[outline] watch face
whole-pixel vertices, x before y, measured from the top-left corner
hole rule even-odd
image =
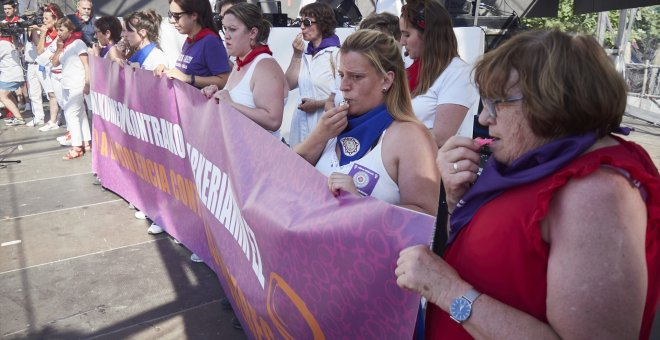
[[[450,306],[450,314],[456,321],[462,322],[468,319],[471,313],[471,305],[466,299],[458,298],[453,300]]]

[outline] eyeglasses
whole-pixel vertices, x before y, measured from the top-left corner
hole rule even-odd
[[[482,102],[483,106],[487,108],[489,113],[490,117],[495,118],[497,118],[497,105],[506,103],[510,103],[520,101],[524,99],[524,97],[520,96],[521,97],[502,99],[497,100],[493,100],[486,98],[482,98]]]
[[[186,11],[180,12],[174,12],[168,11],[168,18],[174,19],[175,22],[178,22],[182,15],[189,14],[191,14],[190,13]]]
[[[304,19],[302,19],[301,24],[305,27],[309,27],[313,24],[317,23],[317,21],[311,21],[310,19],[306,18]]]

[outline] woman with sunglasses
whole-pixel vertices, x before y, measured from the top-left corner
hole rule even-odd
[[[49,3],[44,6],[43,15],[43,24],[39,28],[39,39],[36,47],[38,55],[35,61],[39,64],[40,76],[40,80],[44,89],[48,96],[49,100],[49,110],[50,114],[49,121],[43,126],[39,130],[43,132],[59,129],[57,122],[59,108],[63,106],[61,102],[61,86],[59,81],[61,77],[61,66],[53,67],[50,59],[54,53],[57,47],[57,31],[55,27],[56,21],[64,17],[63,12],[57,4],[53,3]]]
[[[490,148],[492,155],[483,168],[479,169],[479,143],[468,137],[452,136],[439,151],[437,161],[447,195],[446,208],[451,213],[449,225],[435,232],[448,234],[449,243],[441,258],[427,246],[414,246],[401,251],[395,272],[398,285],[422,295],[429,300],[425,339],[648,339],[660,296],[660,173],[644,149],[616,135],[626,108],[627,85],[594,37],[579,35],[573,36],[557,31],[538,31],[518,34],[479,60],[474,69],[475,80],[485,105],[478,119],[493,138]]]
[[[94,21],[95,31],[95,36],[99,43],[94,43],[90,50],[91,54],[114,61],[122,60],[124,57],[123,52],[115,45],[121,40],[121,36],[123,28],[119,19],[113,16],[104,16]]]
[[[74,32],[75,27],[72,21],[66,17],[58,20],[55,26],[58,32],[57,50],[51,58],[53,66],[62,66],[61,80],[63,109],[70,135],[72,149],[62,159],[69,160],[81,157],[86,152],[91,151],[91,137],[90,128],[84,102],[84,94],[88,94],[90,89],[90,71],[88,61],[88,53],[87,46],[83,41],[81,32]]]
[[[478,103],[478,95],[470,76],[471,66],[459,58],[457,40],[453,30],[451,18],[447,11],[437,0],[410,0],[402,9],[402,14],[400,19],[401,43],[409,57],[415,61],[408,69],[410,90],[413,98],[412,102],[415,115],[431,130],[438,148],[442,146],[448,138],[456,134],[470,108]],[[470,130],[467,135],[473,135]]]
[[[221,90],[214,86],[203,89],[203,93],[208,99],[212,97],[231,106],[249,118],[279,139],[280,135],[279,130],[282,122],[284,105],[288,94],[288,86],[283,72],[266,43],[270,32],[270,23],[263,18],[259,9],[256,5],[245,3],[240,3],[232,6],[226,11],[222,21],[228,53],[237,58],[225,89]]]
[[[302,18],[301,25],[301,31],[293,41],[293,54],[286,72],[287,81],[290,89],[298,88],[300,93],[301,101],[293,115],[288,143],[293,147],[303,141],[316,126],[319,118],[324,110],[324,105],[331,92],[335,91],[336,85],[338,56],[340,41],[335,32],[336,21],[334,12],[328,4],[316,2],[301,7],[300,14]]]
[[[199,88],[211,85],[221,88],[225,87],[230,70],[230,65],[226,50],[219,35],[212,18],[213,13],[209,1],[201,0],[169,0],[169,22],[174,25],[178,32],[188,36],[183,46],[175,68],[168,69],[163,63],[154,69],[154,74],[160,76],[164,74],[170,79],[175,78]]]
[[[162,18],[153,10],[146,10],[133,13],[126,18],[126,39],[128,43],[135,51],[127,60],[129,65],[146,70],[153,70],[159,65],[167,64],[167,58],[163,51],[158,47],[159,37],[159,29]]]
[[[436,215],[439,190],[439,176],[433,160],[437,151],[429,131],[417,120],[412,112],[404,65],[399,46],[393,37],[379,31],[366,29],[355,32],[345,40],[340,49],[340,64],[338,72],[341,78],[340,88],[346,102],[323,113],[317,126],[307,138],[295,147],[296,152],[327,176],[329,189],[337,196],[343,190],[358,196],[371,196],[392,204],[402,206],[432,215]]]

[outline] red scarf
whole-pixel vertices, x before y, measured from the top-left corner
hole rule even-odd
[[[7,41],[13,44],[13,38],[8,36],[0,36],[0,41]]]
[[[74,42],[74,41],[82,38],[82,32],[78,31],[80,32],[73,32],[71,35],[63,44],[62,50],[63,50],[69,45]]]
[[[408,83],[409,89],[411,93],[415,90],[419,82],[419,73],[421,69],[421,59],[417,58],[419,59],[414,60],[413,64],[407,69],[408,79]]]
[[[259,54],[266,53],[272,56],[272,52],[269,48],[268,45],[261,45],[253,49],[247,54],[243,60],[237,57],[236,60],[237,67],[237,71],[240,71],[241,67],[242,67],[254,60]]]
[[[54,27],[47,30],[49,31],[46,32],[46,36],[51,38],[51,40],[49,41],[45,40],[44,45],[44,47],[48,47],[57,37],[57,31]]]
[[[201,30],[191,39],[190,37],[186,38],[186,43],[190,45],[200,40],[206,36],[211,35],[217,35],[217,33],[212,30],[208,28],[204,28]]]
[[[15,23],[19,22],[20,19],[19,16],[15,15],[13,17],[9,18],[6,17],[5,20],[6,22],[11,23]]]

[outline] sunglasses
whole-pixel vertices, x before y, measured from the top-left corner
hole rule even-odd
[[[305,27],[309,27],[318,22],[316,21],[311,21],[310,19],[306,18],[304,19],[302,19],[301,24]]]
[[[186,11],[180,12],[174,12],[168,11],[168,18],[170,18],[174,19],[175,22],[178,22],[181,17],[182,16],[186,14],[190,14],[190,13]]]
[[[493,100],[486,98],[482,98],[482,102],[483,106],[487,108],[489,112],[489,116],[493,118],[497,118],[497,105],[505,103],[510,103],[520,101],[524,99],[524,97],[520,97],[503,99],[499,100]]]

